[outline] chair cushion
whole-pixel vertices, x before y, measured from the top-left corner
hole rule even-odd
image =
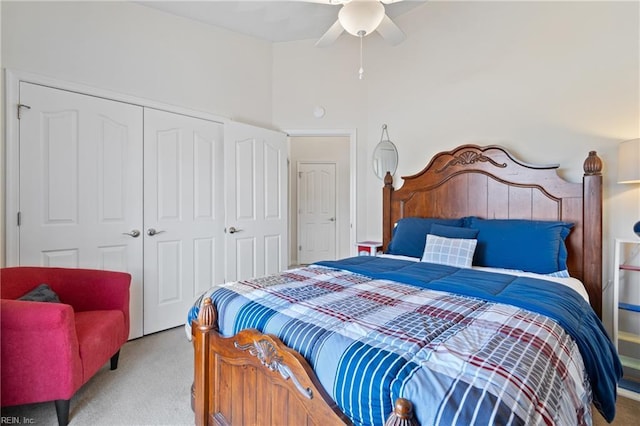
[[[125,320],[122,311],[116,310],[104,310],[100,311],[75,312],[76,331],[78,339],[80,357],[83,368],[83,383],[89,380],[120,348],[127,340],[128,332],[125,328]]]

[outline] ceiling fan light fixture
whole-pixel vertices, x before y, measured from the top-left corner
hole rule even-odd
[[[361,37],[369,34],[376,30],[382,21],[385,15],[385,7],[378,1],[355,0],[343,5],[339,12],[338,17],[340,23],[346,31],[355,36]]]

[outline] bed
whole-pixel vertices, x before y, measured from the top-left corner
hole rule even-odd
[[[192,399],[196,424],[384,424],[389,425],[448,424],[591,424],[591,403],[610,422],[615,414],[616,385],[621,375],[620,361],[600,322],[602,298],[602,163],[594,151],[585,159],[583,183],[570,183],[557,176],[557,165],[533,166],[518,160],[502,147],[466,145],[435,155],[420,173],[403,178],[403,185],[396,190],[388,173],[383,190],[383,249],[387,256],[356,257],[296,268],[277,275],[218,286],[203,294],[192,307],[187,323],[194,347],[194,381]]]

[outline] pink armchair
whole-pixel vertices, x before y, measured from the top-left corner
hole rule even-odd
[[[0,269],[0,327],[1,349],[0,367],[1,387],[1,406],[7,406],[49,401],[55,401],[59,425],[67,425],[69,418],[70,400],[77,390],[93,376],[107,361],[111,360],[111,370],[116,369],[121,346],[127,341],[129,332],[129,289],[131,276],[126,273],[97,270],[37,267],[13,267]],[[42,283],[47,283],[58,296],[61,303],[39,302],[16,300]]]

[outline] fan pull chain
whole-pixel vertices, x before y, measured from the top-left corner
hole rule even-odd
[[[363,40],[365,33],[364,31],[363,31],[358,32],[358,33],[360,40],[360,62],[359,75],[359,79],[362,80],[363,78],[364,71],[363,66]]]

